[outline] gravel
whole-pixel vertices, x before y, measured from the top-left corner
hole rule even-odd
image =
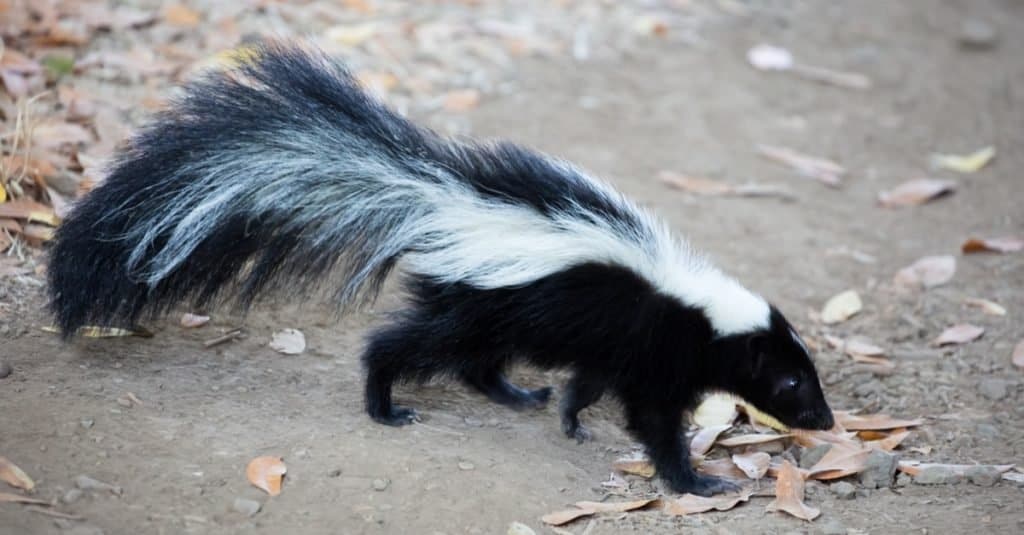
[[[859,475],[859,480],[862,486],[872,489],[877,488],[888,488],[892,486],[894,481],[898,460],[896,455],[884,451],[874,450],[869,456],[866,462],[865,468]]]
[[[958,39],[959,43],[966,48],[979,49],[987,49],[991,48],[996,44],[998,36],[995,28],[990,24],[984,21],[978,19],[968,18],[962,23]]]
[[[950,468],[939,466],[930,466],[922,469],[914,478],[914,483],[922,485],[946,485],[957,484],[961,482],[963,477]]]
[[[261,504],[257,501],[239,497],[234,500],[232,507],[233,510],[249,517],[253,516],[261,510]]]
[[[968,469],[965,474],[967,478],[972,484],[984,487],[990,487],[995,485],[1001,479],[1001,475],[1000,471],[993,467],[989,466],[976,466]]]
[[[841,481],[830,486],[830,490],[835,494],[838,499],[847,500],[853,500],[856,496],[856,487],[852,484],[845,481]]]
[[[991,378],[986,378],[978,382],[978,390],[981,395],[993,401],[999,401],[1005,398],[1008,394],[1008,384],[1006,380]]]

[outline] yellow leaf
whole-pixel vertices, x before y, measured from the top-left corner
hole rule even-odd
[[[987,146],[968,155],[932,154],[930,158],[931,165],[936,168],[942,168],[963,173],[974,173],[986,166],[992,160],[996,154],[996,149],[992,146]]]
[[[0,183],[0,203],[2,203],[6,201],[7,197],[6,189],[4,187],[2,183]]]

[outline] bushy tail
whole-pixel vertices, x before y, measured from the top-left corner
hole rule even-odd
[[[297,45],[266,43],[256,46],[237,68],[210,73],[192,84],[121,152],[104,182],[80,202],[58,231],[49,266],[51,307],[64,334],[71,335],[82,325],[127,325],[144,313],[158,313],[183,300],[202,307],[221,297],[233,297],[245,307],[260,293],[281,285],[332,285],[342,306],[374,293],[399,257],[408,252],[422,274],[495,286],[538,274],[522,264],[534,249],[556,254],[573,245],[561,237],[576,236],[576,249],[591,248],[595,233],[614,241],[624,234],[639,235],[648,231],[628,203],[566,165],[509,144],[484,146],[453,143],[417,127],[367,96],[343,67],[320,53]],[[495,242],[520,237],[519,251]]]

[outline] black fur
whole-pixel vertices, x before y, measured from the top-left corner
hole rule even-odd
[[[254,211],[246,194],[216,218],[196,248],[165,277],[154,283],[144,280],[157,252],[172,237],[169,230],[159,234],[137,266],[128,257],[138,243],[127,236],[153,223],[149,218],[222,166],[225,153],[260,154],[263,168],[243,159],[216,186],[229,187],[265,173],[284,173],[280,182],[334,191],[348,187],[331,172],[353,159],[385,160],[415,180],[439,180],[424,169],[440,168],[484,198],[530,207],[542,215],[572,213],[577,206],[608,219],[628,239],[640,239],[649,230],[608,193],[560,162],[510,144],[481,145],[451,142],[406,121],[364,94],[343,67],[298,47],[267,44],[258,47],[255,62],[239,67],[240,76],[213,74],[187,86],[185,94],[121,152],[104,183],[79,203],[57,234],[49,266],[51,308],[66,337],[84,325],[127,325],[145,313],[158,314],[185,300],[202,307],[232,295],[244,309],[256,296],[289,280],[291,294],[328,281],[326,273],[336,273],[344,289],[338,300],[345,303],[356,290],[372,295],[405,250],[375,255],[374,245],[396,232],[403,214],[383,209],[368,214],[365,227],[345,228],[331,241],[316,240],[334,222],[328,217],[297,220],[304,210],[353,208],[342,194],[317,207],[285,198],[272,210]],[[772,308],[770,329],[718,338],[703,312],[659,292],[648,281],[625,267],[587,262],[523,285],[488,290],[411,273],[406,281],[412,304],[397,320],[371,334],[363,359],[367,371],[366,408],[373,420],[397,426],[415,420],[415,412],[392,403],[392,384],[444,375],[461,380],[497,403],[520,409],[545,406],[552,389],[528,391],[508,382],[503,373],[513,361],[572,371],[560,405],[562,429],[571,438],[582,441],[589,436],[577,414],[607,393],[623,402],[630,431],[646,445],[659,473],[675,491],[709,494],[732,488],[731,484],[696,474],[689,464],[688,448],[682,439],[682,416],[708,390],[726,390],[749,400],[790,426],[828,428],[833,422],[808,354],[795,340],[785,319]],[[217,187],[191,194],[197,204],[218,192]],[[315,142],[303,145],[290,138],[298,131]],[[298,169],[284,165],[299,161],[319,163]],[[430,210],[422,206],[401,206],[401,211]],[[369,277],[350,283],[358,273],[369,273]]]

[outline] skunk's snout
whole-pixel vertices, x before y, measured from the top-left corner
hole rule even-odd
[[[833,428],[835,423],[834,417],[831,410],[827,408],[819,411],[809,411],[802,413],[798,419],[798,427],[803,429],[816,430],[829,430]]]

